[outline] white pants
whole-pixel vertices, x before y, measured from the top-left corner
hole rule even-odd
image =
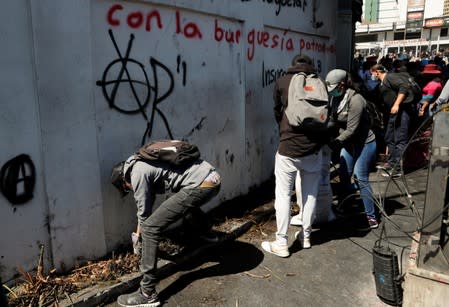
[[[301,179],[301,189],[302,206],[301,215],[303,223],[304,237],[309,239],[312,228],[311,225],[316,206],[316,199],[318,191],[322,164],[322,149],[314,154],[298,158],[291,158],[276,153],[275,162],[275,175],[276,179],[275,196],[275,201],[274,205],[276,212],[276,220],[277,226],[276,239],[279,244],[287,244],[288,234],[287,234],[291,216],[291,194],[298,172]]]

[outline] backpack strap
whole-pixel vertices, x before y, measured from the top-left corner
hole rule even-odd
[[[347,98],[349,102],[353,96],[359,93],[356,92],[356,91],[350,88],[347,89],[348,95],[348,97]]]

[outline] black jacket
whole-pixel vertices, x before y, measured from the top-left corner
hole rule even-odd
[[[387,73],[380,87],[380,92],[384,102],[387,107],[391,108],[393,104],[396,99],[397,95],[401,93],[406,95],[406,97],[402,104],[407,104],[413,102],[414,96],[410,84],[408,80],[411,76],[406,72],[399,72],[397,73]]]
[[[303,63],[294,66],[288,69],[287,74],[278,79],[275,84],[273,96],[274,96],[274,112],[276,120],[279,124],[280,136],[280,143],[278,149],[279,154],[293,158],[305,156],[315,153],[330,139],[326,133],[318,132],[307,132],[297,128],[292,127],[289,123],[284,111],[288,104],[288,90],[290,82],[294,74],[301,72],[308,74],[316,72],[313,66]]]

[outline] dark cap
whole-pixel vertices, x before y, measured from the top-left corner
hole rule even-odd
[[[126,196],[127,195],[129,191],[125,190],[124,185],[124,167],[125,161],[122,161],[114,166],[112,170],[111,177],[111,182],[119,191],[122,197]]]
[[[341,69],[333,69],[327,74],[326,79],[326,83],[328,91],[329,92],[333,91],[341,82],[346,82],[348,78],[348,75],[346,71]]]
[[[295,66],[297,64],[303,63],[311,65],[313,65],[313,60],[309,57],[306,55],[301,55],[297,54],[292,60],[292,66]]]
[[[377,64],[373,65],[370,69],[370,71],[378,71],[384,73],[388,72],[387,71],[387,69],[381,64]]]

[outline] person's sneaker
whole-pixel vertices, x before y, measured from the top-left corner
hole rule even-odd
[[[160,301],[158,295],[156,291],[154,291],[150,294],[143,294],[140,288],[137,291],[129,294],[121,295],[118,297],[117,302],[120,306],[125,306],[151,307],[155,307],[160,305]]]
[[[370,228],[373,229],[377,229],[379,226],[377,219],[372,217],[368,217],[367,220],[368,218],[368,223]]]
[[[303,232],[302,231],[298,231],[296,232],[295,233],[295,239],[297,239],[300,243],[303,249],[310,249],[311,247],[311,245],[310,238],[304,238]]]
[[[392,168],[390,169],[384,169],[381,174],[384,177],[392,178],[396,178],[401,177],[401,173],[400,172],[395,170]]]
[[[298,226],[302,226],[303,224],[302,220],[300,216],[300,214],[299,214],[292,216],[290,221],[290,225]]]
[[[380,163],[376,165],[376,168],[379,169],[389,169],[393,167],[387,162],[384,163]]]
[[[382,166],[378,166],[377,168],[381,171],[381,175],[384,177],[391,177],[396,178],[401,176],[401,173],[396,169],[392,167],[389,163],[386,163]]]
[[[290,255],[289,250],[287,245],[279,245],[276,241],[268,242],[270,241],[265,241],[261,243],[262,248],[267,252],[274,254],[280,257],[287,257]]]

